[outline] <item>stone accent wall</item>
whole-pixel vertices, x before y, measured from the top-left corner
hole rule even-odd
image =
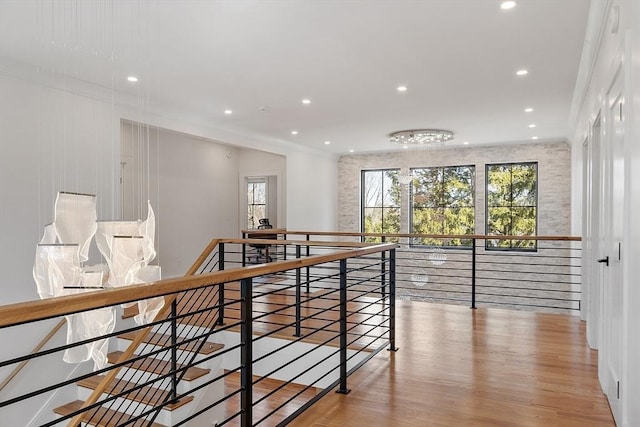
[[[571,203],[571,157],[570,146],[564,142],[554,143],[516,144],[488,147],[467,147],[451,149],[413,149],[382,153],[345,155],[340,158],[338,164],[338,223],[339,231],[360,232],[361,198],[361,170],[400,168],[405,172],[410,168],[441,166],[475,165],[476,175],[475,207],[476,233],[485,234],[485,165],[495,163],[538,162],[538,235],[568,235],[570,231]],[[408,191],[404,191],[401,205],[402,209],[401,232],[408,232]]]

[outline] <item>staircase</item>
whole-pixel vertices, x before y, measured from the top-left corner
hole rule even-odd
[[[206,392],[206,386],[191,394],[189,391],[204,384],[211,372],[220,371],[220,358],[206,361],[198,366],[190,366],[184,370],[184,375],[178,385],[177,394],[190,394],[176,401],[171,401],[170,390],[170,376],[162,380],[162,375],[169,375],[172,371],[172,365],[168,358],[169,352],[166,351],[155,357],[142,357],[134,354],[130,359],[139,359],[127,365],[128,369],[121,370],[118,379],[111,382],[98,401],[120,394],[110,406],[119,410],[98,407],[86,413],[82,420],[88,425],[102,427],[109,427],[122,425],[136,416],[153,408],[162,407],[153,423],[149,424],[149,417],[141,418],[127,425],[136,426],[150,425],[158,427],[170,426],[190,415],[195,409],[194,402]],[[83,403],[104,379],[104,375],[94,375],[76,383],[78,400],[73,401],[54,409],[55,413],[62,416],[68,415],[80,409]],[[179,351],[196,355],[194,363],[221,350],[224,346],[218,343],[207,341],[201,347],[202,341],[192,341],[178,346]],[[146,354],[161,349],[171,342],[171,336],[152,331],[144,340]],[[108,354],[108,364],[115,364],[138,332],[123,333],[117,337],[117,350]],[[155,380],[162,386],[139,385]],[[185,366],[178,364],[175,367],[178,372]],[[216,387],[215,383],[208,387]]]

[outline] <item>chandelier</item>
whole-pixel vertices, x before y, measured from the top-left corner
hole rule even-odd
[[[403,130],[394,132],[389,135],[389,142],[396,143],[401,145],[412,144],[416,145],[446,142],[453,139],[453,132],[447,130],[437,129],[417,129],[415,130]]]

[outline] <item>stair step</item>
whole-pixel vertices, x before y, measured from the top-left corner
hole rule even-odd
[[[135,417],[128,414],[109,409],[101,408],[94,408],[94,409],[87,411],[83,417],[83,421],[89,425],[97,427],[116,427]],[[63,416],[70,414],[78,410],[82,407],[83,401],[77,400],[54,409],[54,412]],[[147,426],[156,427],[167,427],[162,424],[154,423],[149,424],[149,420],[139,419],[128,425],[134,427],[143,427]],[[98,423],[90,422],[93,417]]]
[[[163,390],[150,386],[145,386],[141,388],[120,397],[153,406],[159,405],[166,401],[169,394],[169,390]],[[111,395],[119,394],[127,390],[134,388],[137,384],[120,379],[114,382],[104,393]],[[101,375],[95,375],[78,382],[79,386],[94,390],[105,377]],[[172,411],[193,400],[193,396],[186,396],[174,403],[165,405],[164,409]]]
[[[147,335],[144,341],[146,343],[159,346],[167,346],[172,341],[169,335],[154,332]],[[207,341],[202,347],[198,353],[198,354],[207,355],[224,348],[223,344]],[[188,343],[180,345],[179,349],[186,351],[193,352],[200,345],[201,341],[192,341]],[[140,331],[132,331],[117,336],[118,338],[133,341],[139,332]]]
[[[171,370],[171,363],[168,361],[167,361],[150,357],[138,360],[129,365],[134,369],[159,375],[163,375],[169,373]],[[188,381],[192,381],[209,373],[210,369],[195,367],[191,367],[186,369],[183,380]],[[109,353],[107,358],[108,362],[113,364],[116,363],[123,352],[121,351],[116,351]],[[180,369],[185,365],[178,364],[176,368]],[[140,357],[137,355],[133,355],[132,358]]]

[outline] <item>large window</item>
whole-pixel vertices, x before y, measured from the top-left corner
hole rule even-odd
[[[267,217],[267,186],[265,178],[249,178],[247,181],[247,194],[248,198],[247,203],[247,229],[256,229],[259,225],[259,219]]]
[[[537,229],[537,162],[525,163],[495,164],[486,165],[486,191],[487,209],[486,234],[519,236],[530,235],[536,235]],[[486,248],[536,250],[536,240],[487,240]]]
[[[452,167],[436,167],[412,169],[413,182],[411,196],[411,233],[422,234],[462,235],[474,233],[474,210],[475,166],[454,166]],[[422,239],[421,244],[456,246],[472,244],[470,239],[451,239],[445,242],[440,239]]]
[[[400,233],[400,218],[401,186],[398,180],[399,169],[388,169],[386,170],[378,170],[362,171],[362,231],[376,233]],[[380,241],[380,238],[367,238],[366,241]],[[398,239],[388,239],[388,241],[394,241]]]

